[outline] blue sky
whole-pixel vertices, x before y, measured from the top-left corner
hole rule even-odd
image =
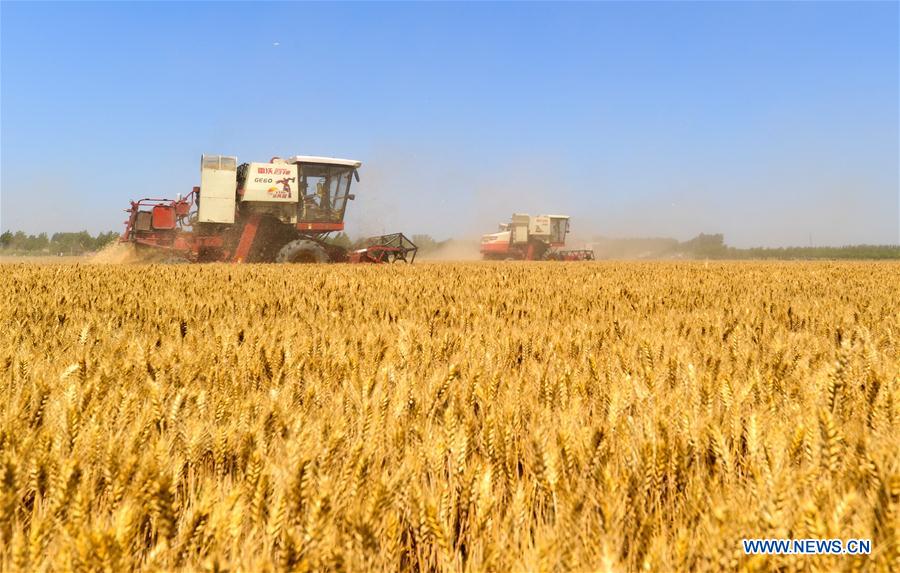
[[[174,195],[198,184],[201,153],[230,154],[249,161],[296,153],[362,159],[361,181],[346,220],[352,235],[398,230],[443,238],[487,233],[514,211],[570,213],[575,235],[691,237],[701,232],[722,232],[732,245],[822,244],[900,243],[898,3],[464,3],[1,3],[0,8],[0,145],[0,228],[27,231],[118,230],[129,198]]]

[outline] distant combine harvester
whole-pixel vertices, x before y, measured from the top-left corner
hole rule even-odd
[[[543,215],[531,216],[527,214],[513,214],[510,223],[502,223],[497,233],[487,234],[482,237],[480,251],[484,260],[536,260],[581,261],[594,259],[594,251],[586,249],[576,250],[572,249],[564,250],[566,236],[569,232],[569,215]]]

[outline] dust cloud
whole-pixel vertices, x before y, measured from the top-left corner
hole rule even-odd
[[[94,264],[107,264],[111,265],[124,264],[146,264],[176,262],[177,257],[173,257],[171,253],[163,250],[140,248],[133,244],[115,242],[108,245],[99,251],[87,257],[86,262]]]
[[[115,242],[108,245],[90,257],[87,261],[97,264],[122,264],[140,262],[140,257],[134,245]]]
[[[599,243],[615,257],[665,256],[670,241],[687,241],[702,234],[723,234],[726,244],[737,247],[831,246],[896,243],[900,234],[895,176],[877,172],[857,177],[849,166],[823,165],[816,154],[781,145],[756,156],[748,156],[733,172],[709,166],[639,157],[627,150],[599,158],[582,157],[580,162],[562,153],[544,152],[537,156],[526,153],[487,158],[467,149],[451,149],[438,143],[423,142],[413,150],[399,145],[376,147],[364,159],[357,200],[347,208],[347,230],[356,237],[401,231],[408,235],[428,234],[438,241],[449,239],[468,240],[494,231],[514,213],[570,215],[572,233],[567,242],[569,248],[582,248],[585,244]]]
[[[416,260],[427,261],[445,262],[454,261],[476,261],[482,259],[479,249],[479,242],[472,240],[450,240],[434,249],[424,252],[417,256]]]

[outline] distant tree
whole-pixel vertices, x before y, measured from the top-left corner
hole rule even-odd
[[[76,254],[100,249],[118,238],[118,233],[111,231],[98,233],[95,237],[86,231],[74,232],[53,233],[50,237],[44,232],[34,235],[27,235],[21,231],[14,232],[6,231],[0,237],[0,249],[13,252],[30,253]]]
[[[680,244],[679,250],[688,254],[699,257],[716,258],[722,258],[728,255],[728,250],[724,243],[724,236],[721,234],[701,234],[696,237]]]
[[[68,233],[55,233],[51,239],[51,252],[57,254],[74,254],[81,251],[80,247],[78,243],[78,238],[76,233],[66,232]]]
[[[110,244],[114,242],[119,238],[119,234],[113,231],[104,233],[102,232],[97,235],[93,242],[94,243],[93,248],[95,250],[99,250]]]
[[[55,233],[51,236],[50,245],[50,251],[54,254],[59,254],[70,253],[71,251],[70,239],[71,233]]]
[[[421,249],[427,249],[435,247],[436,242],[430,235],[424,234],[413,234],[411,240]]]
[[[427,234],[416,234],[411,237],[412,242],[418,247],[420,253],[425,253],[436,250],[447,243],[449,241],[437,241]]]
[[[345,232],[340,232],[327,240],[328,243],[334,245],[349,249],[352,247],[353,243],[350,238]]]
[[[77,241],[81,251],[90,250],[93,246],[93,237],[86,231],[82,231],[77,234]]]
[[[31,243],[33,247],[28,250],[35,251],[42,251],[46,250],[49,246],[49,241],[47,233],[43,232],[34,237]]]

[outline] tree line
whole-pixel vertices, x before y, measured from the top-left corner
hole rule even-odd
[[[855,245],[839,247],[817,247],[737,248],[726,245],[722,234],[701,234],[694,238],[680,242],[671,238],[635,239],[612,239],[596,238],[593,247],[597,258],[669,258],[673,257],[723,259],[900,259],[900,245]],[[0,254],[31,254],[74,255],[97,251],[116,240],[120,235],[115,231],[101,232],[94,236],[86,231],[75,232],[27,234],[21,231],[14,232],[7,231],[0,234]],[[412,240],[420,248],[420,254],[436,250],[451,240],[437,241],[428,235],[413,235]],[[342,232],[331,237],[328,242],[350,249],[365,247],[365,239],[361,238],[354,240]]]
[[[852,245],[837,247],[811,246],[805,247],[769,247],[738,248],[725,245],[723,234],[701,234],[697,237],[679,244],[679,252],[702,258],[721,259],[778,259],[783,260],[800,259],[804,260],[823,259],[900,259],[900,245]]]
[[[74,255],[96,251],[113,242],[120,236],[115,231],[101,232],[96,235],[92,235],[86,231],[53,233],[49,237],[47,233],[27,234],[21,231],[5,231],[0,236],[0,252],[7,254],[31,254]]]
[[[639,258],[643,259],[670,258],[741,260],[775,259],[784,260],[840,260],[864,259],[869,260],[900,259],[900,245],[853,245],[838,247],[811,246],[807,247],[783,247],[771,248],[763,247],[739,248],[727,245],[723,234],[701,234],[687,241],[681,241],[671,238],[639,238],[615,239],[596,237],[592,244],[596,258]]]

